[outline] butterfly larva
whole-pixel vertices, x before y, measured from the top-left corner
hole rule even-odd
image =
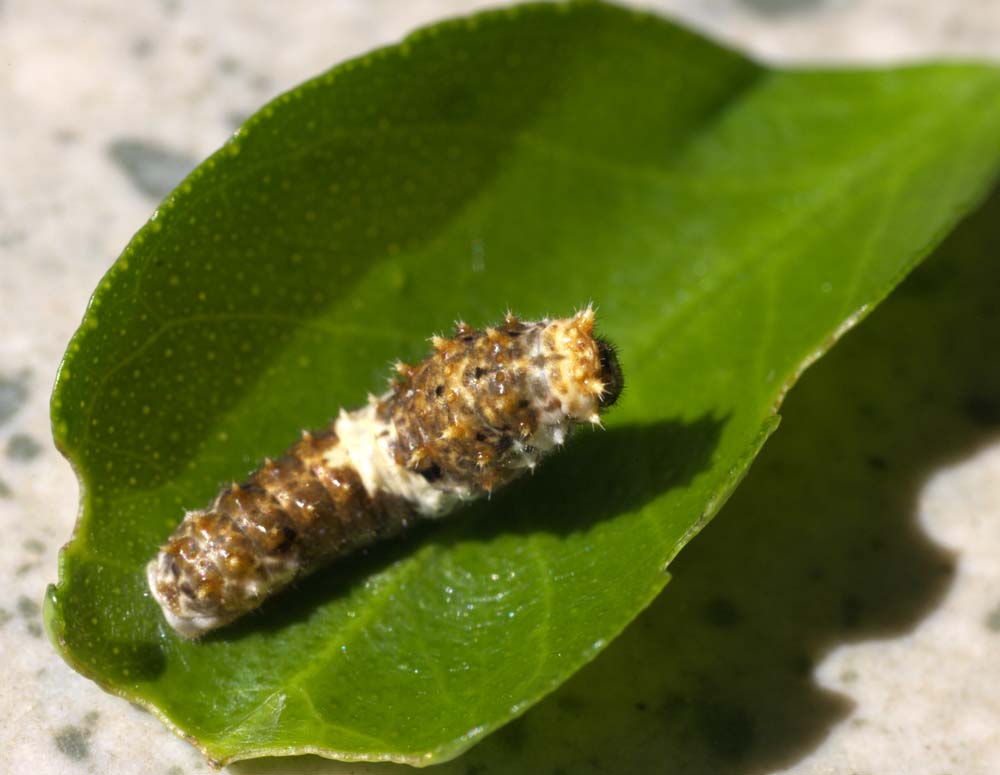
[[[589,306],[570,318],[523,322],[508,313],[502,325],[480,331],[459,323],[452,338],[433,337],[434,352],[417,366],[397,365],[398,378],[390,390],[356,411],[343,411],[325,431],[307,433],[279,460],[266,460],[244,483],[224,489],[207,509],[189,512],[147,568],[148,585],[172,627],[183,636],[195,638],[250,612],[290,581],[374,541],[401,532],[413,519],[442,517],[462,502],[479,498],[535,466],[542,457],[563,443],[576,423],[599,423],[599,413],[616,402],[624,383],[617,356],[609,343],[593,335],[594,313]]]

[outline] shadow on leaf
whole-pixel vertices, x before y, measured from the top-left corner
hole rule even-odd
[[[377,544],[299,582],[289,593],[279,595],[256,614],[206,637],[204,642],[233,640],[262,631],[278,630],[307,619],[320,606],[342,596],[347,596],[365,581],[393,564],[413,557],[425,544],[447,545],[462,541],[487,541],[494,536],[512,533],[549,533],[561,535],[584,531],[602,521],[635,510],[669,490],[687,485],[698,472],[706,468],[726,422],[706,415],[693,421],[667,420],[647,425],[626,425],[602,431],[581,431],[563,451],[546,460],[535,475],[519,480],[488,501],[478,503],[439,522],[419,522],[407,537]]]
[[[447,532],[448,539],[461,540],[473,538],[483,539],[499,533],[529,534],[542,532],[560,535],[583,531],[597,523],[621,514],[637,510],[653,499],[673,489],[688,485],[696,474],[706,469],[717,446],[727,419],[705,415],[689,422],[671,419],[644,425],[627,425],[601,430],[581,429],[566,449],[545,462],[535,475],[524,478],[502,491],[490,501],[477,504]]]

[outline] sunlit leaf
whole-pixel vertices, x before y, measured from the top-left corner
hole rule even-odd
[[[218,761],[307,750],[338,757],[429,763],[454,756],[555,688],[614,638],[667,583],[666,565],[727,499],[777,421],[777,405],[799,372],[896,284],[990,186],[1000,153],[1000,72],[988,66],[942,65],[866,71],[771,71],[657,18],[589,4],[521,7],[434,27],[312,80],[268,105],[170,195],[103,280],[66,356],[52,400],[56,440],[77,469],[83,490],[81,519],[45,608],[49,630],[67,661],[108,689],[147,706]],[[392,358],[422,358],[427,336],[461,317],[475,325],[497,320],[508,306],[526,317],[568,313],[592,299],[599,307],[603,332],[620,347],[628,387],[605,432],[586,432],[531,478],[448,520],[319,574],[238,624],[198,644],[176,638],[146,592],[143,568],[186,509],[204,506],[223,483],[242,478],[262,456],[282,453],[302,427],[316,427],[383,388]]]

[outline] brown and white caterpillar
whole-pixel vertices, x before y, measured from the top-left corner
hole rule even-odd
[[[589,306],[569,318],[523,322],[508,313],[502,325],[479,331],[459,322],[452,338],[432,337],[434,352],[418,365],[396,364],[399,377],[388,391],[355,411],[342,411],[328,429],[307,433],[278,460],[266,460],[244,483],[224,489],[207,509],[189,512],[147,568],[148,585],[170,625],[184,637],[196,638],[253,610],[293,580],[372,542],[399,533],[417,518],[437,518],[535,468],[540,459],[562,444],[577,423],[599,423],[599,414],[616,402],[624,382],[614,347],[594,334],[594,312]]]

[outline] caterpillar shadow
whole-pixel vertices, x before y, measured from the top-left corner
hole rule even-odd
[[[441,521],[418,523],[407,535],[377,544],[296,583],[291,589],[269,601],[255,614],[205,638],[205,642],[237,639],[256,632],[279,630],[306,619],[321,605],[351,594],[370,577],[415,554],[425,544],[447,545],[466,540],[486,541],[499,534],[546,532],[561,535],[584,530],[599,522],[639,508],[648,501],[672,489],[685,486],[709,463],[727,419],[706,415],[691,421],[667,420],[641,425],[626,425],[603,430],[582,430],[560,451],[544,462],[535,474],[516,481],[490,499],[472,505]]]
[[[647,424],[612,427],[607,430],[584,428],[579,431],[566,448],[544,462],[537,472],[514,483],[487,502],[476,504],[445,533],[444,540],[486,539],[495,534],[527,534],[544,532],[562,535],[585,530],[597,523],[640,508],[652,499],[673,489],[688,486],[698,473],[707,469],[728,418],[706,414],[691,421],[668,419]]]

